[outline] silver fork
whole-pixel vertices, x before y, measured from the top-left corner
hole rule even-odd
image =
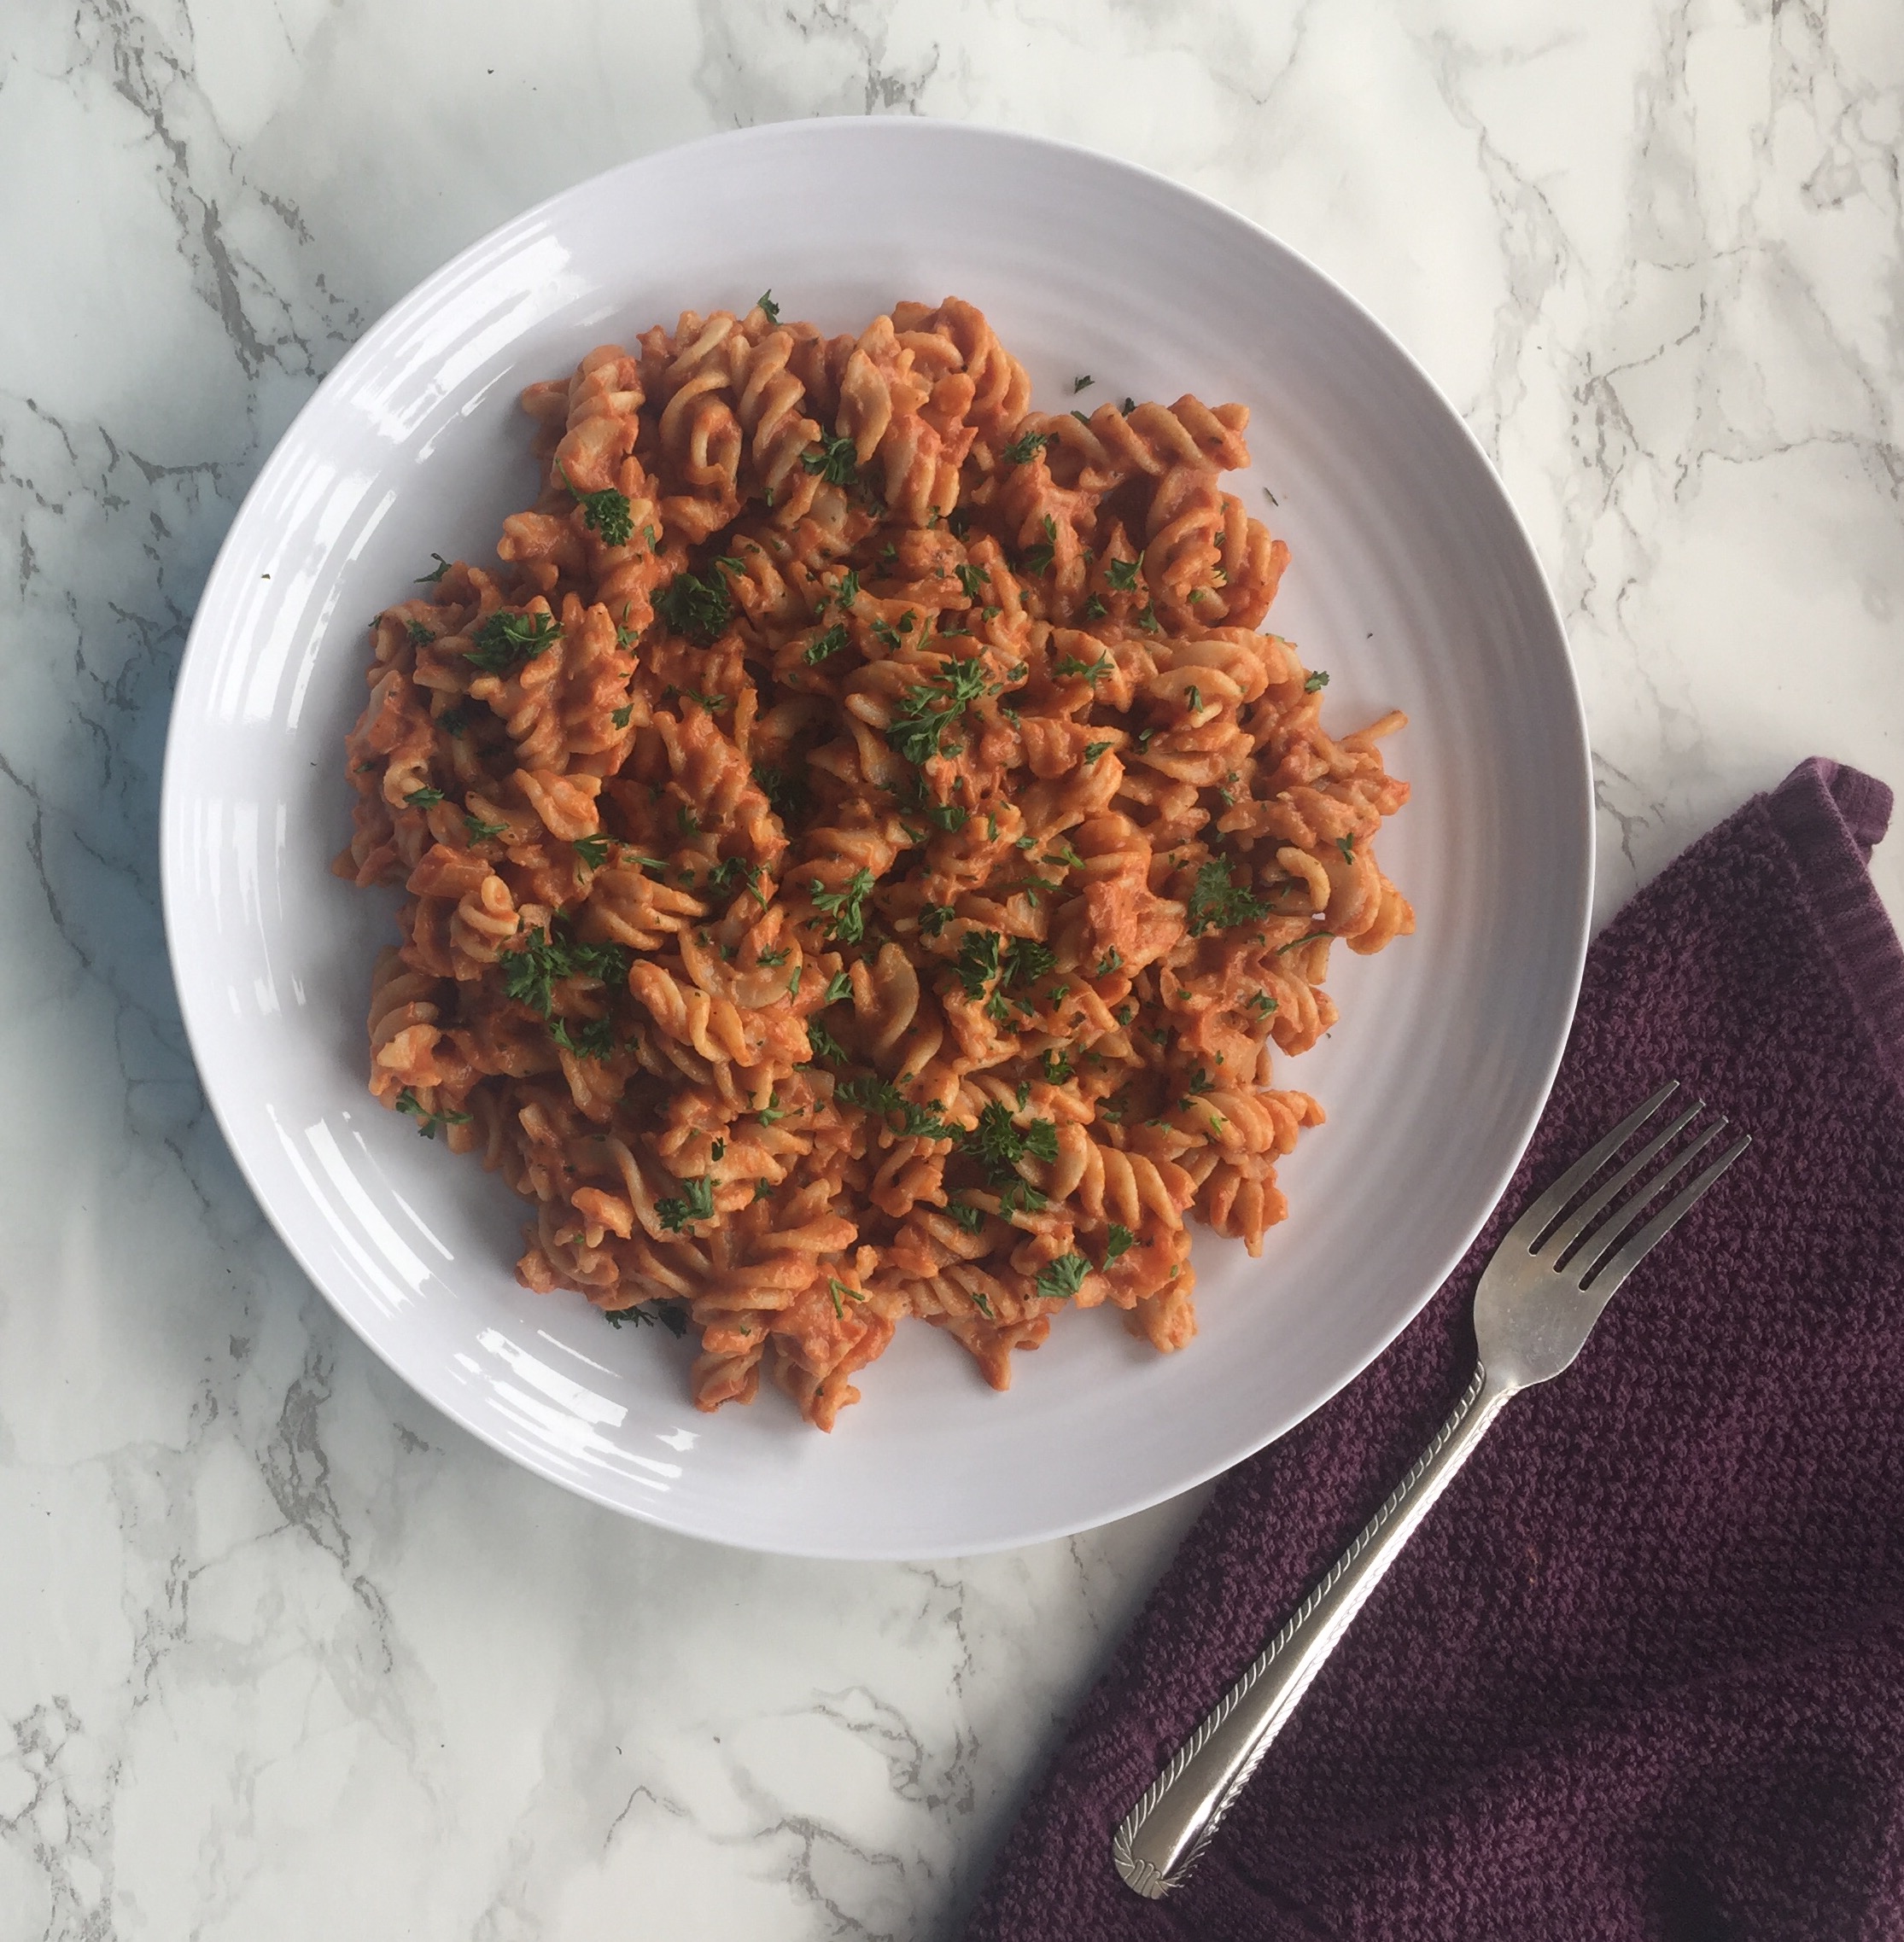
[[[1639,1263],[1750,1144],[1749,1134],[1737,1138],[1635,1232],[1634,1224],[1662,1189],[1708,1146],[1727,1123],[1720,1117],[1639,1184],[1662,1153],[1703,1109],[1702,1101],[1676,1114],[1611,1176],[1574,1208],[1571,1204],[1678,1089],[1671,1082],[1619,1125],[1526,1210],[1492,1256],[1476,1291],[1473,1317],[1479,1362],[1463,1395],[1407,1476],[1143,1795],[1116,1832],[1112,1850],[1119,1875],[1138,1893],[1157,1900],[1186,1881],[1228,1811],[1350,1623],[1508,1399],[1520,1389],[1554,1378],[1572,1364],[1607,1302]]]

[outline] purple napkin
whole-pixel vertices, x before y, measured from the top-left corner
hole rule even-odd
[[[1889,819],[1891,791],[1860,773],[1814,759],[1692,847],[1592,947],[1574,1033],[1546,1114],[1511,1189],[1457,1273],[1393,1348],[1328,1407],[1225,1478],[1096,1690],[1001,1857],[968,1933],[972,1942],[1315,1938],[1875,1938],[1904,1931],[1904,958],[1864,869]],[[1571,1373],[1512,1401],[1327,1664],[1186,1887],[1153,1904],[1123,1887],[1109,1861],[1111,1833],[1158,1769],[1381,1501],[1457,1398],[1473,1364],[1471,1293],[1495,1242],[1529,1198],[1660,1082],[1674,1076],[1755,1135],[1754,1146],[1615,1298]]]

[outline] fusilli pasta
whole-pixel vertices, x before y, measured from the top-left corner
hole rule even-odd
[[[1256,1252],[1285,1209],[1275,1164],[1323,1114],[1311,1098],[1275,1086],[1272,1058],[1309,1047],[1336,1018],[1323,984],[1333,942],[1371,953],[1414,926],[1410,907],[1375,863],[1375,835],[1407,797],[1378,750],[1399,714],[1340,738],[1322,727],[1323,685],[1287,641],[1261,631],[1288,552],[1220,481],[1247,462],[1246,407],[1180,399],[1037,415],[1024,371],[970,304],[900,304],[856,336],[826,337],[763,300],[744,315],[686,313],[523,394],[546,481],[535,505],[505,521],[495,568],[448,562],[375,622],[368,704],[348,742],[355,823],[339,874],[402,889],[401,940],[372,973],[371,1090],[456,1151],[476,1152],[535,1207],[518,1276],[532,1290],[577,1289],[613,1316],[666,1314],[698,1331],[695,1401],[752,1400],[763,1372],[825,1429],[908,1315],[946,1329],[999,1388],[1061,1309],[1109,1303],[1161,1350],[1194,1335],[1190,1216]]]

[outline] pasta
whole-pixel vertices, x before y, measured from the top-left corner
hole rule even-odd
[[[972,305],[900,303],[855,337],[782,320],[768,296],[743,315],[687,313],[523,394],[546,482],[534,505],[505,520],[494,568],[448,561],[375,621],[367,705],[348,741],[354,833],[335,869],[357,884],[401,889],[400,941],[372,973],[371,1090],[456,1152],[477,1153],[534,1208],[517,1274],[531,1290],[576,1289],[616,1319],[668,1316],[698,1331],[693,1398],[704,1408],[754,1398],[763,1373],[826,1429],[906,1316],[943,1328],[999,1389],[1062,1309],[1114,1303],[1134,1333],[1169,1351],[1194,1335],[1192,1218],[1257,1252],[1285,1209],[1276,1165],[1323,1111],[1274,1081],[1273,1058],[1310,1047],[1337,1016],[1323,983],[1333,942],[1368,954],[1414,927],[1410,907],[1375,863],[1375,836],[1408,797],[1379,751],[1397,713],[1338,739],[1322,727],[1323,675],[1262,627],[1289,553],[1221,482],[1247,463],[1247,408],[1194,399],[1035,413],[1025,375]]]

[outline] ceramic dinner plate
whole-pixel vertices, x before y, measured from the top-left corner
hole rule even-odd
[[[1527,538],[1481,451],[1423,374],[1363,309],[1298,256],[1239,217],[1167,181],[1086,152],[996,131],[897,119],[774,125],[720,137],[629,164],[567,191],[481,241],[403,299],[342,360],[285,434],[233,522],[193,625],[169,734],[161,832],[168,937],[187,1027],[219,1122],[262,1205],[304,1268],[366,1343],[451,1418],[542,1475],[627,1514],[728,1543],[835,1557],[931,1556],[1014,1545],[1101,1523],[1184,1490],[1284,1432],[1378,1355],[1446,1275],[1505,1185],[1545,1099],[1571,1017],[1586,941],[1592,862],[1591,782],[1582,716],[1561,624]],[[526,1209],[502,1183],[368,1097],[364,1018],[373,954],[394,937],[393,895],[360,892],[328,873],[349,829],[342,742],[364,698],[367,621],[443,555],[490,559],[502,517],[538,489],[517,391],[686,308],[744,310],[769,286],[786,316],[854,330],[902,298],[975,301],[1031,374],[1037,409],[1067,409],[1073,376],[1093,373],[1099,395],[1247,403],[1253,468],[1229,481],[1294,549],[1270,624],[1330,676],[1324,722],[1341,733],[1395,706],[1411,719],[1385,753],[1415,797],[1381,837],[1382,865],[1415,903],[1419,930],[1373,959],[1334,955],[1340,1024],[1278,1079],[1317,1094],[1329,1116],[1281,1169],[1292,1212],[1253,1262],[1239,1245],[1199,1235],[1198,1338],[1170,1357],[1132,1339],[1113,1309],[1063,1315],[1000,1395],[952,1340],[908,1323],[830,1437],[809,1429],[778,1391],[708,1417],[686,1401],[691,1347],[657,1328],[613,1328],[577,1294],[530,1294],[513,1280]]]

